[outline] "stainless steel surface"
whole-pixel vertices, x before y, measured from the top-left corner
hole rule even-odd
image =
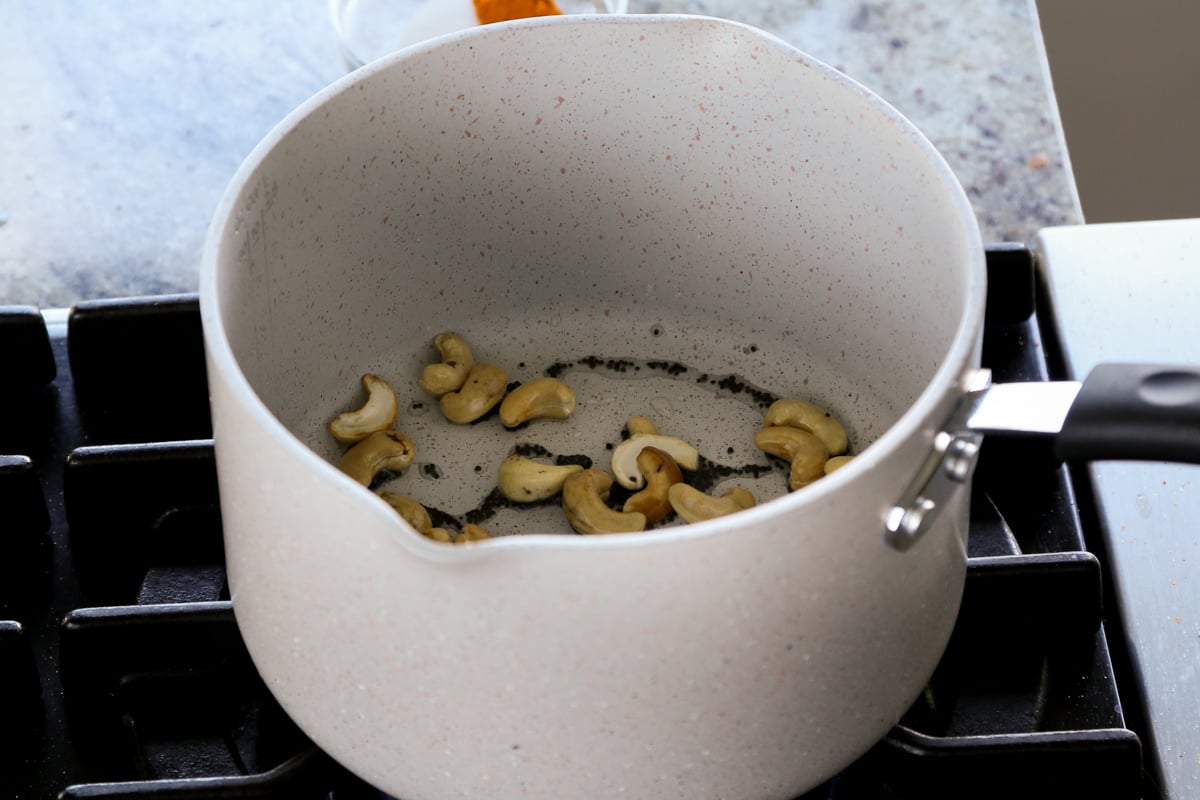
[[[1061,431],[1066,416],[1081,387],[1080,382],[1068,381],[1064,382],[1040,382],[996,384],[980,394],[966,421],[967,428],[982,433],[998,433],[1055,434]]]
[[[942,510],[973,473],[983,436],[967,430],[965,419],[991,386],[991,370],[976,367],[968,371],[959,382],[962,393],[944,427],[933,439],[933,448],[903,494],[884,515],[884,539],[894,548],[901,551],[908,550],[930,529]]]
[[[1065,418],[1082,385],[1077,382],[1040,382],[992,384],[990,370],[976,369],[965,375],[962,384],[963,396],[944,429],[935,436],[933,449],[906,492],[884,516],[885,540],[900,551],[910,548],[932,524],[942,508],[972,475],[984,434],[1001,433],[1040,434],[1052,435],[1061,431]]]
[[[941,431],[935,438],[934,449],[904,497],[884,515],[885,541],[898,550],[908,550],[928,531],[939,514],[955,493],[963,488],[972,475],[977,461],[982,437],[968,432],[953,434]]]
[[[1173,800],[1200,797],[1200,511],[1200,467],[1132,462],[1096,464],[1089,469],[1099,500],[1104,535],[1112,555],[1110,568],[1120,606],[1120,613],[1135,647],[1135,670],[1145,693],[1152,736],[1146,744],[1146,759],[1157,761],[1165,796]],[[1035,240],[1063,338],[1067,365],[1075,377],[1083,376],[1100,361],[1152,361],[1194,364],[1200,354],[1200,219],[1064,227],[1045,230]]]

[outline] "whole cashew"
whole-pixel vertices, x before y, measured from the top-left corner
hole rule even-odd
[[[806,430],[796,427],[784,426],[765,427],[756,433],[754,441],[756,447],[766,453],[791,462],[789,478],[789,487],[794,491],[813,482],[825,474],[824,467],[829,458],[828,448],[818,436]]]
[[[493,538],[487,530],[476,524],[468,523],[463,526],[457,536],[454,540],[454,544],[463,544]]]
[[[390,428],[395,422],[398,411],[398,402],[395,394],[387,382],[375,375],[368,373],[361,376],[361,382],[368,395],[365,404],[357,410],[340,414],[329,425],[329,430],[336,440],[343,444],[352,444],[362,440],[372,433]]]
[[[519,503],[533,503],[552,497],[560,492],[566,479],[572,474],[582,471],[583,467],[577,464],[554,465],[541,463],[520,455],[509,455],[501,464],[498,470],[497,485],[503,495],[510,500]]]
[[[508,393],[501,403],[499,411],[500,419],[505,426],[511,428],[530,420],[542,418],[557,419],[566,419],[574,412],[576,405],[576,397],[574,391],[559,379],[548,377],[543,377],[522,384]]]
[[[692,471],[699,467],[699,453],[697,449],[683,440],[673,437],[654,434],[639,433],[631,436],[616,446],[612,453],[611,464],[612,472],[619,484],[628,489],[641,489],[645,484],[645,479],[637,465],[637,455],[646,447],[653,447],[668,453],[681,468]]]
[[[421,388],[436,397],[440,397],[448,392],[459,390],[465,382],[470,371],[475,364],[470,348],[462,337],[452,332],[446,332],[435,337],[433,341],[442,359],[441,363],[426,365],[418,382]]]
[[[839,455],[847,451],[848,445],[848,438],[844,429],[837,419],[817,405],[798,399],[782,399],[775,402],[769,407],[764,416],[764,425],[769,427],[776,426],[787,426],[805,430],[819,437],[831,455]]]
[[[646,447],[637,454],[637,465],[645,480],[645,488],[628,498],[623,507],[624,512],[640,512],[644,514],[648,523],[658,523],[673,510],[667,493],[671,486],[683,482],[682,473],[678,465],[668,453],[653,447]]]
[[[855,456],[844,455],[831,457],[824,466],[824,474],[829,474],[849,463]]]
[[[630,436],[641,434],[651,434],[658,435],[660,432],[654,422],[645,416],[636,415],[629,418],[626,427]]]
[[[425,532],[433,527],[432,519],[424,506],[408,495],[387,491],[380,491],[376,493],[398,512],[401,517],[419,532]]]
[[[646,516],[639,512],[618,512],[608,507],[605,502],[612,484],[612,477],[603,471],[593,468],[572,474],[565,480],[562,492],[562,506],[568,521],[575,530],[582,534],[620,533],[643,531],[647,523]]]
[[[668,496],[670,504],[677,514],[689,524],[728,515],[754,506],[757,502],[750,492],[740,487],[733,487],[719,498],[709,495],[687,484],[679,483],[669,487]]]
[[[364,486],[369,486],[378,474],[386,470],[398,472],[408,468],[414,459],[415,448],[411,440],[398,431],[390,430],[372,433],[347,451],[343,456],[338,467]]]
[[[467,424],[480,418],[493,408],[501,400],[507,388],[507,376],[504,370],[493,364],[478,364],[472,368],[460,390],[452,391],[442,395],[439,401],[440,408],[448,421],[458,424]]]

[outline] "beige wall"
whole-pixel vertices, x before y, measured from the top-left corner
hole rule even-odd
[[[1187,217],[1200,217],[1200,0],[1036,0],[1052,74],[1083,209],[1088,222]]]

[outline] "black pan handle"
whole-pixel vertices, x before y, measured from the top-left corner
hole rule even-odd
[[[898,550],[908,550],[929,528],[947,501],[973,473],[983,437],[998,435],[1053,435],[1056,456],[1063,461],[1133,460],[1200,464],[1200,367],[1109,363],[1096,366],[1084,381],[991,383],[988,370],[975,370],[964,379],[964,398],[943,431],[934,436],[934,448],[896,504],[888,509],[883,520],[886,541]]]
[[[1084,381],[1064,420],[1055,444],[1056,456],[1065,461],[1130,460],[1200,463],[1200,368],[1181,366],[1112,363],[1097,365]]]

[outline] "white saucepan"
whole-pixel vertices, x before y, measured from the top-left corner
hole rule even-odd
[[[292,113],[254,150],[220,202],[205,250],[201,294],[230,585],[238,624],[259,671],[287,711],[319,745],[371,783],[400,798],[792,798],[861,755],[895,723],[927,683],[953,628],[963,586],[970,475],[980,427],[996,396],[977,373],[985,294],[984,252],[970,205],[944,161],[913,126],[868,90],[771,36],[742,25],[698,16],[543,18],[477,29],[406,49],[344,77]],[[714,520],[620,535],[573,535],[555,501],[524,509],[488,502],[499,463],[512,449],[606,463],[634,413],[699,449],[713,493],[740,482],[759,498],[754,508]],[[325,427],[338,413],[361,405],[364,372],[384,377],[400,397],[399,428],[416,444],[416,464],[382,486],[418,498],[450,526],[478,521],[496,538],[460,546],[429,540],[336,466],[341,450]],[[459,332],[480,360],[503,366],[513,384],[557,373],[578,395],[574,416],[507,429],[492,415],[473,425],[449,425],[416,380],[437,355],[434,336]],[[765,397],[799,397],[824,407],[846,426],[855,460],[809,487],[788,493],[785,473],[752,445]],[[1157,373],[1144,384],[1186,395],[1188,378]],[[1057,423],[1077,389],[1067,384]]]

